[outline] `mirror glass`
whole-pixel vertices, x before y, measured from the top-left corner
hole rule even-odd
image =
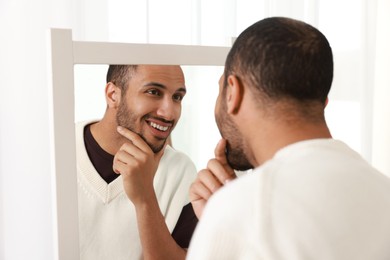
[[[182,66],[186,83],[187,93],[182,103],[182,112],[181,117],[176,127],[172,133],[172,143],[174,148],[187,154],[194,162],[198,170],[205,168],[208,160],[214,156],[214,150],[215,146],[220,139],[220,135],[214,119],[214,108],[216,99],[218,95],[218,81],[223,72],[223,66],[192,66]],[[99,120],[105,112],[106,104],[104,93],[106,82],[106,76],[108,65],[96,65],[78,64],[74,66],[75,88],[75,122],[87,120]]]

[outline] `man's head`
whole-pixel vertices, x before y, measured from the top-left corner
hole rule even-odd
[[[134,65],[110,65],[107,75],[106,97],[110,106],[115,109],[115,115],[117,124],[126,128],[138,134],[142,137],[155,153],[162,149],[167,139],[179,120],[181,113],[181,102],[186,93],[184,76],[180,66]]]
[[[235,80],[244,86],[251,94],[256,101],[256,105],[266,114],[276,117],[280,117],[280,113],[274,111],[284,111],[283,118],[294,120],[305,120],[309,122],[318,122],[324,120],[323,111],[331,85],[333,77],[333,58],[331,48],[325,36],[315,28],[303,22],[287,18],[275,17],[262,20],[249,27],[241,33],[230,50],[226,61],[224,74],[221,79],[220,94],[217,101],[216,112],[216,120],[222,135],[228,142],[228,159],[234,168],[241,169],[252,168],[245,156],[246,143],[242,141],[243,136],[237,131],[237,127],[226,112],[226,90],[230,80]]]

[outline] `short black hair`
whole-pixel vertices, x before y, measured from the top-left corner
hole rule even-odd
[[[136,72],[138,65],[110,65],[107,72],[106,81],[107,83],[111,82],[117,86],[122,90],[122,94],[123,96],[126,92],[128,85],[129,81],[135,72]]]
[[[297,101],[320,101],[324,104],[330,90],[333,78],[333,57],[331,48],[325,36],[317,29],[306,23],[289,18],[281,17],[274,17],[261,20],[255,23],[242,32],[234,43],[227,57],[225,68],[224,86],[229,75],[235,75],[241,80],[257,91],[261,92],[262,98],[273,100],[286,99],[293,99]]]

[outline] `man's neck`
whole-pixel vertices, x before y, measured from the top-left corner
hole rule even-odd
[[[91,125],[91,131],[92,135],[101,148],[110,154],[115,155],[118,150],[123,143],[123,137],[116,131],[117,124],[115,120],[109,120],[108,118],[104,117],[102,120]]]
[[[252,154],[255,161],[255,166],[258,166],[262,164],[273,157],[277,151],[289,145],[302,141],[316,139],[332,138],[330,131],[325,123],[309,124],[308,123],[302,124],[280,124],[271,125],[261,125],[257,128],[253,127],[253,136],[247,141],[248,147]]]

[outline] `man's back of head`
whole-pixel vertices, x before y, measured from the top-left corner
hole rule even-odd
[[[302,117],[308,116],[314,119],[312,114],[304,108],[315,103],[320,104],[320,112],[324,108],[333,78],[333,57],[331,48],[325,36],[318,30],[309,24],[288,18],[274,17],[262,20],[254,24],[241,33],[232,48],[226,61],[225,74],[225,82],[228,75],[232,74],[236,75],[248,86],[264,108],[275,109],[274,105],[283,102],[284,106],[290,104],[298,108],[297,113]],[[291,112],[295,111],[287,108]]]
[[[333,77],[333,57],[331,48],[325,36],[318,30],[312,26],[303,22],[288,18],[278,17],[272,17],[260,21],[250,26],[239,35],[227,57],[225,69],[221,82],[220,98],[217,102],[217,109],[216,118],[223,137],[228,140],[228,161],[237,169],[245,169],[258,166],[267,160],[272,158],[277,151],[290,144],[304,140],[322,138],[330,138],[331,134],[326,124],[324,112]],[[225,122],[232,120],[230,126]],[[240,163],[236,158],[243,158]],[[235,138],[233,132],[239,133]],[[229,107],[235,107],[228,112]],[[233,102],[228,100],[238,100]]]

